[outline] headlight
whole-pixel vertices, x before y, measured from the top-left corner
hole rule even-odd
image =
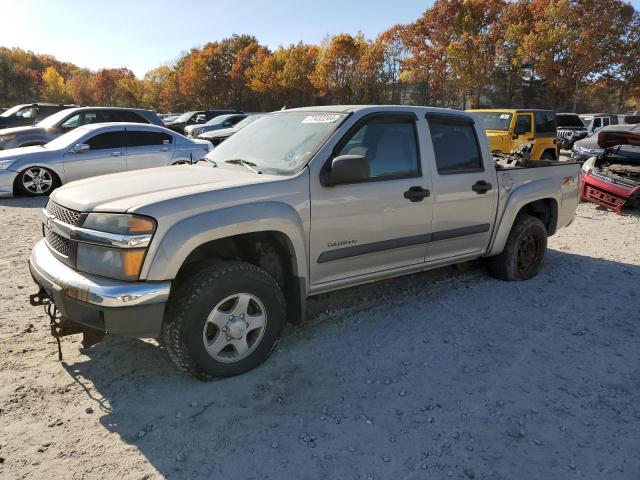
[[[108,243],[113,239],[113,235],[121,235],[122,245],[139,246],[138,240],[143,239],[146,243],[154,232],[156,227],[156,222],[150,218],[137,215],[123,214],[93,213],[88,215],[82,225],[83,229],[94,230],[92,243],[78,242],[77,255],[77,266],[78,270],[93,274],[124,280],[138,280],[148,248],[121,248],[117,246],[108,246],[97,243]],[[105,233],[104,238],[100,238],[100,233]]]
[[[5,142],[14,140],[17,136],[16,134],[8,134],[6,135],[0,135],[0,142]]]
[[[11,159],[7,160],[0,160],[0,170],[5,170],[9,168],[12,164],[16,162],[16,159]]]

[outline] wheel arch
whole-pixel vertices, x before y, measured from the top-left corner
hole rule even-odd
[[[534,181],[517,188],[510,196],[503,210],[502,215],[497,218],[498,225],[489,248],[487,256],[497,255],[502,251],[507,241],[508,236],[518,215],[525,213],[538,218],[545,224],[548,236],[554,235],[558,227],[559,204],[557,197],[557,190],[552,179],[543,179],[538,181]]]
[[[35,167],[38,168],[43,168],[49,170],[55,176],[54,181],[57,181],[57,185],[60,186],[63,184],[63,172],[61,172],[54,166],[46,164],[38,163],[31,163],[20,166],[16,168],[17,174],[14,180],[13,184],[13,188],[14,196],[19,190],[18,185],[20,181],[22,175],[27,169]]]
[[[290,205],[273,202],[267,202],[227,208],[193,216],[176,223],[163,235],[154,251],[150,251],[141,277],[150,280],[172,280],[176,286],[194,269],[208,262],[239,260],[250,262],[269,272],[280,284],[287,300],[287,315],[290,320],[301,319],[304,313],[304,306],[307,293],[307,257],[304,238],[306,237],[300,217]]]

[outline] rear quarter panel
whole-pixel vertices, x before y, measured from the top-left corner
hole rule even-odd
[[[573,220],[578,202],[579,184],[579,165],[575,163],[563,164],[559,163],[552,166],[532,168],[519,168],[497,171],[499,190],[499,196],[496,226],[493,239],[489,249],[488,255],[497,255],[502,251],[517,215],[524,206],[537,200],[548,199],[553,200],[557,206],[557,217],[556,230],[567,226]]]

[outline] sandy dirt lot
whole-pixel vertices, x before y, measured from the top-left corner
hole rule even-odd
[[[141,479],[146,478],[329,479],[640,479],[640,214],[631,212],[621,216],[581,204],[575,223],[552,238],[544,272],[527,283],[504,283],[491,278],[480,264],[461,269],[447,268],[339,292],[310,301],[307,323],[289,329],[275,354],[264,366],[240,377],[204,383],[180,375],[156,342],[113,337],[80,353],[78,336],[63,339],[65,362],[60,364],[43,310],[28,306],[28,294],[35,292],[26,264],[31,247],[39,237],[38,211],[44,200],[0,199],[0,269],[0,478]]]

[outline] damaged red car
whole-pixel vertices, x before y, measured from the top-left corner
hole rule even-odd
[[[605,150],[600,154],[585,161],[582,167],[580,193],[581,199],[601,205],[614,210],[620,214],[623,207],[640,207],[640,124],[633,125],[613,125],[602,129],[598,134],[598,145]]]

